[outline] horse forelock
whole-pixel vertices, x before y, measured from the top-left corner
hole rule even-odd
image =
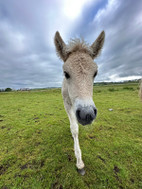
[[[66,51],[69,53],[77,52],[77,51],[86,53],[91,55],[93,52],[92,48],[90,48],[89,44],[84,41],[84,39],[81,39],[77,38],[75,39],[71,39],[68,44],[66,48]]]

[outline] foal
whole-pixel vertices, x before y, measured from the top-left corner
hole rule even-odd
[[[72,40],[67,46],[61,37],[59,32],[57,31],[55,35],[54,41],[56,48],[57,54],[64,62],[63,66],[64,78],[62,88],[62,94],[65,108],[69,118],[71,131],[74,141],[74,148],[75,154],[77,161],[76,165],[80,174],[85,175],[84,165],[79,144],[78,133],[78,122],[83,125],[91,124],[94,119],[95,119],[97,114],[97,110],[94,103],[92,98],[93,96],[93,85],[94,79],[97,74],[97,64],[92,60],[98,56],[103,46],[104,42],[105,34],[103,30],[94,43],[90,46],[83,41],[78,40],[80,39]]]

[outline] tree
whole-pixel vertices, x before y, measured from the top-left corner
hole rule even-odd
[[[7,88],[6,87],[5,92],[9,92],[13,90],[11,88]]]

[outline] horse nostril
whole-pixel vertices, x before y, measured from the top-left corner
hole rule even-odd
[[[93,120],[93,116],[92,118],[91,114],[87,114],[86,117],[86,121],[88,122]]]
[[[96,118],[97,113],[97,109],[95,108],[94,107],[94,112]]]
[[[78,110],[77,109],[76,114],[79,120],[80,118],[81,120],[80,114],[80,110]]]

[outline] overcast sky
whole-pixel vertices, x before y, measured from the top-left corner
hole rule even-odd
[[[99,68],[98,76],[96,77],[96,81],[119,81],[132,79],[136,79],[142,77],[142,1],[140,0],[82,0],[0,0],[0,88],[12,87],[13,89],[24,88],[61,87],[63,77],[62,68],[62,62],[56,55],[53,39],[56,31],[58,30],[67,44],[70,38],[83,37],[88,43],[92,44],[102,30],[106,32],[106,37],[104,47],[100,57],[95,60]]]

